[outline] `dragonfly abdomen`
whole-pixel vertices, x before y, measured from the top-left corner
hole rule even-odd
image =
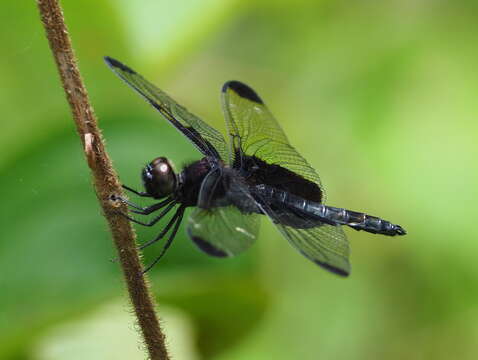
[[[306,202],[308,203],[304,209],[306,213],[311,213],[322,219],[325,219],[333,223],[342,225],[346,225],[356,230],[363,230],[371,233],[380,234],[391,236],[400,235],[404,235],[405,233],[404,229],[400,226],[383,219],[363,213],[353,211],[310,202]]]
[[[391,236],[406,234],[405,230],[400,226],[383,219],[373,216],[367,214],[330,206],[304,199],[284,191],[276,189],[272,187],[264,185],[260,185],[254,190],[273,203],[281,203],[301,214],[305,217],[333,225],[346,225],[356,230],[361,230],[376,234],[381,234]]]

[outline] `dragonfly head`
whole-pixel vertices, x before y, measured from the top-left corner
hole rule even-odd
[[[142,172],[142,178],[145,189],[148,194],[157,199],[165,197],[172,194],[176,190],[177,184],[177,178],[172,165],[166,157],[158,157],[148,164],[145,167]]]

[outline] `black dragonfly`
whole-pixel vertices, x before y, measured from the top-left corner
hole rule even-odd
[[[349,245],[342,226],[346,225],[354,229],[391,236],[407,234],[402,227],[380,218],[362,213],[324,205],[324,191],[317,173],[299,153],[292,147],[280,126],[256,92],[246,85],[238,81],[227,81],[222,88],[222,105],[230,138],[229,146],[222,134],[177,103],[164,92],[127,66],[112,58],[105,57],[106,62],[115,74],[146,99],[167,120],[192,142],[202,154],[203,158],[186,166],[178,175],[166,157],[157,157],[141,171],[145,192],[140,192],[126,186],[123,188],[140,196],[163,200],[148,207],[143,208],[122,198],[117,199],[128,204],[136,214],[147,215],[160,210],[160,214],[148,223],[139,221],[125,214],[132,222],[151,227],[176,207],[174,214],[157,237],[142,245],[141,250],[170,234],[159,256],[146,270],[150,269],[164,254],[173,241],[187,207],[196,207],[188,219],[187,232],[194,243],[207,254],[218,257],[234,256],[246,250],[256,239],[258,234],[260,215],[266,215],[289,242],[304,256],[326,269],[339,275],[346,276],[350,274]]]

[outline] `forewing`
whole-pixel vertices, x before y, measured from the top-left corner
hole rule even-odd
[[[196,208],[189,218],[188,225],[188,234],[196,245],[203,251],[212,256],[221,257],[232,257],[244,251],[251,246],[257,237],[259,228],[259,215],[254,213],[246,214],[242,213],[237,207],[231,205],[206,209]]]
[[[229,155],[226,143],[222,134],[191,113],[182,106],[177,103],[164,92],[148,81],[129,67],[114,59],[109,57],[105,57],[106,63],[113,71],[117,75],[142,96],[182,133],[206,156],[213,156],[221,159],[229,164]]]
[[[284,132],[261,99],[249,86],[237,81],[229,81],[223,86],[222,95],[222,103],[228,129],[231,139],[231,156],[235,156],[234,163],[239,164],[240,159],[236,158],[242,154],[257,157],[269,164],[279,165],[318,185],[323,191],[318,174],[307,162],[290,144]]]

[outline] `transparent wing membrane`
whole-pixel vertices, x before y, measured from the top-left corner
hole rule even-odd
[[[220,158],[227,163],[229,162],[229,155],[227,145],[222,134],[180,105],[165,93],[133,70],[115,59],[109,57],[105,57],[106,63],[113,71],[117,75],[131,87],[142,96],[155,108],[160,112],[163,117],[167,120],[195,144],[198,149],[205,155]]]
[[[227,125],[231,138],[231,153],[236,164],[241,160],[236,158],[242,154],[256,157],[270,164],[278,165],[291,171],[309,181],[314,183],[323,191],[318,174],[308,163],[290,144],[281,127],[258,95],[249,86],[237,81],[229,81],[222,88],[222,103]]]
[[[306,229],[298,229],[288,226],[276,224],[279,229],[296,249],[306,257],[321,266],[330,271],[343,276],[348,276],[350,272],[349,253],[349,245],[345,234],[341,226],[336,225],[320,224],[312,228]]]
[[[188,225],[188,234],[194,242],[201,250],[210,255],[218,257],[232,257],[248,249],[256,239],[259,231],[259,214],[243,214],[237,207],[230,205],[206,209],[196,208],[189,218]]]

